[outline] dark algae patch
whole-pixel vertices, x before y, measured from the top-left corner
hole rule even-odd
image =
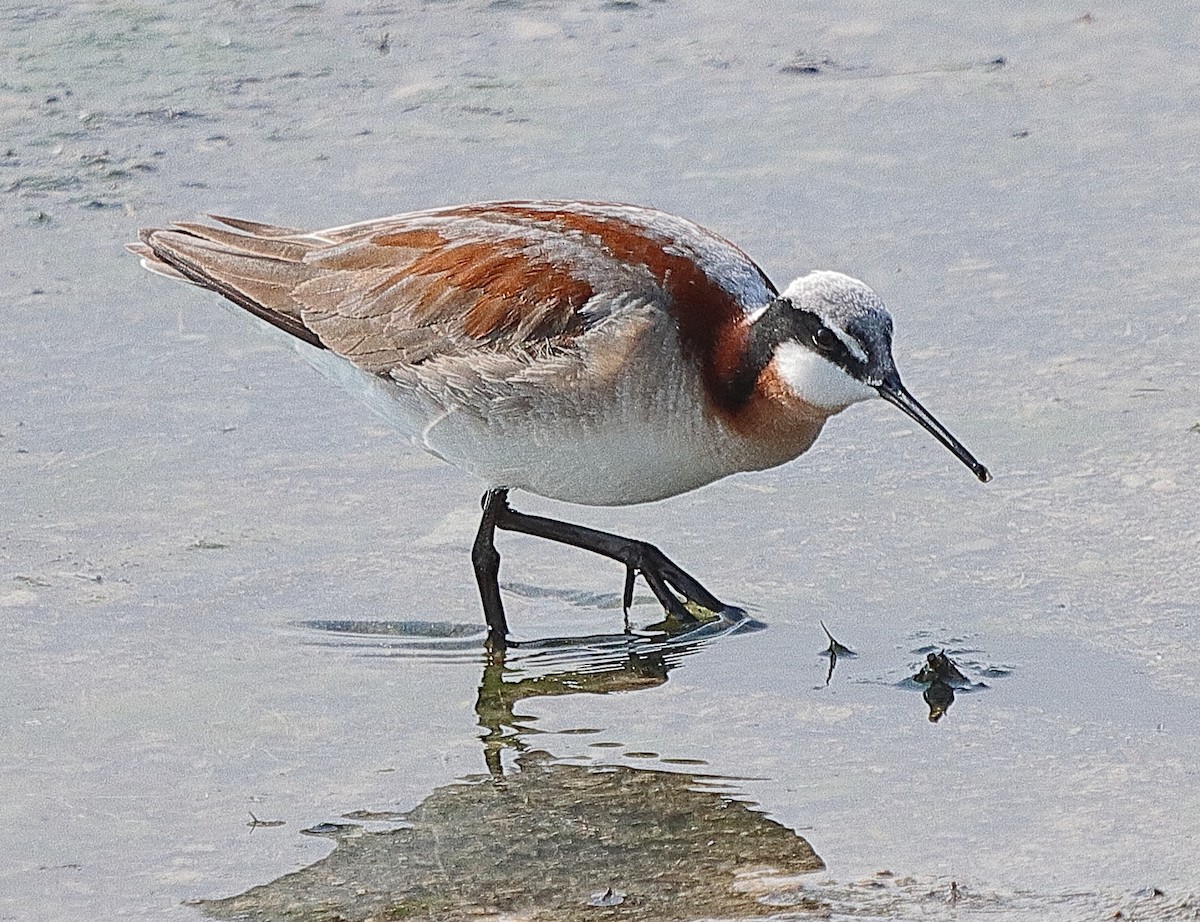
[[[210,918],[236,920],[335,920],[399,919],[457,920],[478,915],[519,913],[522,919],[563,921],[615,918],[669,922],[705,917],[757,917],[779,911],[760,902],[738,882],[748,875],[790,876],[821,870],[825,865],[802,837],[744,804],[703,788],[706,777],[617,766],[588,766],[556,762],[543,752],[522,754],[507,777],[484,776],[438,788],[413,811],[395,817],[404,827],[375,833],[356,826],[330,825],[322,831],[337,843],[333,854],[308,868],[231,898],[198,903]]]

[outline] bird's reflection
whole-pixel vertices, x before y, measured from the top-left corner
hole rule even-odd
[[[567,762],[532,748],[530,719],[517,713],[521,702],[537,697],[636,690],[661,685],[682,660],[708,643],[758,626],[744,617],[652,631],[515,644],[485,661],[476,705],[488,773],[439,787],[412,811],[393,814],[355,813],[348,819],[384,821],[392,827],[375,832],[357,824],[327,825],[309,831],[336,841],[333,853],[314,865],[234,897],[199,904],[213,919],[455,919],[512,915],[534,920],[621,918],[670,921],[704,917],[757,917],[780,911],[759,898],[824,865],[805,840],[730,793],[733,782],[718,777],[610,764]],[[789,908],[803,908],[791,897]]]
[[[528,719],[517,714],[515,709],[524,699],[582,693],[602,694],[656,687],[666,682],[669,674],[684,658],[719,638],[760,629],[761,624],[733,610],[725,616],[694,625],[667,620],[642,633],[630,632],[514,643],[489,655],[481,680],[476,708],[484,734],[485,760],[492,775],[502,776],[501,753],[506,749],[525,751],[528,736],[537,732]]]

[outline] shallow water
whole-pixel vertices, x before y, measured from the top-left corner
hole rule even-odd
[[[1200,879],[1199,507],[1191,480],[1200,459],[1196,305],[1200,277],[1197,14],[1108,5],[1066,12],[1023,1],[954,12],[941,5],[589,3],[251,4],[9,4],[0,16],[0,611],[0,919],[201,918],[211,905],[319,861],[334,844],[300,830],[410,813],[481,773],[521,776],[520,748],[579,766],[697,776],[774,824],[804,837],[826,869],[797,878],[739,876],[752,904],[838,918],[1196,918]],[[523,497],[519,506],[649,538],[764,625],[640,659],[579,643],[512,664],[504,680],[543,676],[509,720],[488,706],[496,675],[485,662],[468,556],[480,486],[408,446],[279,346],[201,294],[149,277],[120,248],[142,226],[212,211],[315,227],[437,204],[520,195],[645,201],[690,216],[738,241],[781,284],[811,265],[841,268],[872,282],[897,315],[897,359],[910,387],[997,475],[986,488],[887,405],[853,408],[798,462],[647,507],[588,511]],[[511,624],[522,640],[620,632],[620,571],[569,551],[504,536]],[[936,724],[911,675],[944,648],[971,682]],[[828,684],[823,623],[858,656],[839,658]],[[575,875],[569,852],[542,867],[555,880]],[[660,618],[648,595],[633,610],[639,629]]]

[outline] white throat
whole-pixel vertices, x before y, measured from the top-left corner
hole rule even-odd
[[[773,360],[780,378],[799,399],[830,412],[837,412],[857,402],[878,396],[876,390],[852,377],[841,368],[799,343],[788,341],[780,344],[776,349]]]

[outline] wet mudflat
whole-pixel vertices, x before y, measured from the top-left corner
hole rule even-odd
[[[221,4],[9,4],[0,15],[0,608],[0,919],[237,917],[288,873],[301,871],[301,919],[374,913],[442,918],[474,913],[679,919],[783,912],[839,918],[1195,919],[1200,880],[1199,505],[1192,480],[1200,459],[1196,109],[1195,14],[1097,6],[1068,13],[1018,1],[965,12],[936,6],[628,3]],[[651,539],[766,628],[725,626],[692,638],[620,637],[620,569],[511,535],[502,544],[512,626],[522,640],[618,634],[516,651],[504,665],[486,661],[468,559],[480,486],[405,444],[289,353],[205,296],[146,276],[120,248],[142,226],[213,211],[301,226],[326,226],[417,207],[500,197],[589,197],[646,202],[690,216],[736,240],[781,284],[813,265],[847,270],[875,285],[897,316],[896,357],[909,385],[997,475],[985,488],[889,406],[854,407],[799,462],[647,507],[589,511],[516,496],[520,506]],[[936,724],[917,674],[943,651],[964,677]],[[408,875],[369,876],[342,862],[353,850]],[[847,649],[830,676],[822,622]],[[632,620],[643,629],[661,618],[643,591]],[[441,866],[427,863],[430,837],[448,846]],[[739,835],[744,852],[707,844]],[[794,863],[807,847],[824,868]]]

